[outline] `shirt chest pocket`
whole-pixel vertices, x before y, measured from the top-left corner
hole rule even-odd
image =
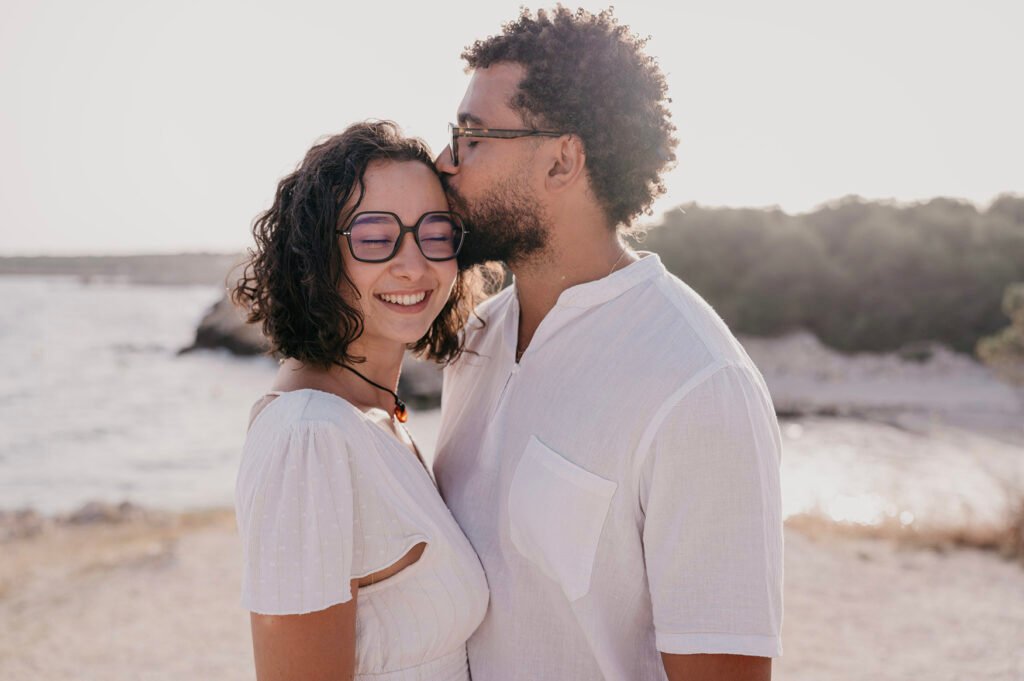
[[[532,563],[546,576],[557,582],[570,602],[579,599],[589,591],[593,566],[601,534],[617,484],[591,473],[568,461],[535,438],[531,437],[513,476],[508,503],[511,541],[519,553]]]

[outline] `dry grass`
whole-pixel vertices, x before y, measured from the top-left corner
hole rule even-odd
[[[786,519],[786,526],[814,539],[822,539],[833,536],[880,539],[892,541],[903,547],[917,549],[926,549],[942,552],[958,549],[973,549],[997,553],[1005,559],[1017,561],[1024,567],[1024,493],[1017,493],[1009,506],[1003,523],[996,525],[978,525],[952,528],[923,526],[915,523],[905,525],[893,518],[878,524],[839,523],[815,514],[797,514]]]
[[[30,511],[7,512],[0,514],[0,549],[4,557],[0,564],[0,601],[31,582],[62,580],[81,574],[100,573],[119,567],[169,563],[174,559],[177,542],[184,534],[209,526],[234,526],[234,512],[230,509],[201,510],[178,513],[143,509],[130,504],[112,505],[93,502],[73,513],[55,517],[46,517]]]

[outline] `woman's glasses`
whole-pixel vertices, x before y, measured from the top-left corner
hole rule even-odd
[[[425,259],[436,262],[454,259],[460,250],[467,232],[460,217],[455,213],[448,211],[435,211],[423,213],[413,226],[404,225],[396,214],[382,211],[358,212],[339,233],[347,238],[351,254],[357,261],[378,263],[390,260],[397,254],[405,232],[412,232],[416,243]]]

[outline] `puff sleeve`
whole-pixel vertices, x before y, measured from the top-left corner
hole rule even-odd
[[[348,447],[342,430],[337,423],[312,420],[295,422],[247,440],[236,486],[236,513],[243,553],[242,606],[252,612],[275,615],[308,613],[351,600],[350,580],[352,571],[353,496]]]

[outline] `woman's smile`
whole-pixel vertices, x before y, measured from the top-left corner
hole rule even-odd
[[[404,314],[414,314],[422,311],[427,308],[430,300],[433,293],[433,289],[425,290],[381,293],[375,294],[375,298],[379,301],[384,304],[386,308]]]

